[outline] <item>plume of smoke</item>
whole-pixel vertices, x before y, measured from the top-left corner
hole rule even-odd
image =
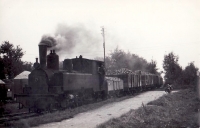
[[[40,43],[38,44],[41,45],[45,45],[49,47],[54,47],[56,44],[56,39],[55,41],[54,37],[52,37],[49,35],[43,35],[43,36]]]
[[[102,40],[101,36],[94,31],[87,28],[83,25],[70,26],[62,24],[59,24],[53,37],[49,36],[47,39],[45,35],[45,39],[52,43],[50,43],[52,47],[49,49],[54,49],[61,58],[68,57],[68,58],[75,54],[78,55],[82,54],[84,57],[84,54],[87,54],[94,55],[94,54],[101,46],[103,49],[102,44]],[[95,57],[97,56],[93,56]],[[49,41],[50,40],[52,41]]]

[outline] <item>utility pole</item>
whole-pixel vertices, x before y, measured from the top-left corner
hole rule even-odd
[[[104,54],[104,68],[106,68],[105,57],[105,38],[104,27],[102,27],[102,28],[101,32],[102,30],[103,42]]]

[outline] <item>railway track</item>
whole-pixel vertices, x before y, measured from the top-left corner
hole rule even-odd
[[[41,114],[30,112],[32,113],[27,112],[23,112],[23,113],[7,114],[0,117],[0,124],[6,123],[12,121],[14,121],[26,118],[37,116],[41,115]]]
[[[0,116],[0,124],[8,123],[8,122],[12,121],[16,121],[22,119],[33,117],[39,116],[45,114],[49,113],[49,111],[44,111],[40,113],[30,112],[17,113],[11,114],[7,114]],[[58,110],[54,109],[52,110],[50,111],[52,112],[56,111]]]

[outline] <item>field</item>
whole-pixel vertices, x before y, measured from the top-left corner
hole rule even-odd
[[[132,110],[126,114],[122,115],[120,118],[116,118],[112,119],[105,123],[98,126],[98,128],[162,128],[197,128],[198,126],[198,112],[200,108],[200,102],[198,99],[196,94],[193,89],[183,89],[185,90],[180,90],[179,92],[163,96],[157,100],[150,102],[146,105],[142,105],[139,109],[135,110]]]

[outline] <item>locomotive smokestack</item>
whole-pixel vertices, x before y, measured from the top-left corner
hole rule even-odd
[[[44,45],[40,43],[39,46],[39,56],[41,68],[46,69],[46,63],[47,49],[47,45]]]

